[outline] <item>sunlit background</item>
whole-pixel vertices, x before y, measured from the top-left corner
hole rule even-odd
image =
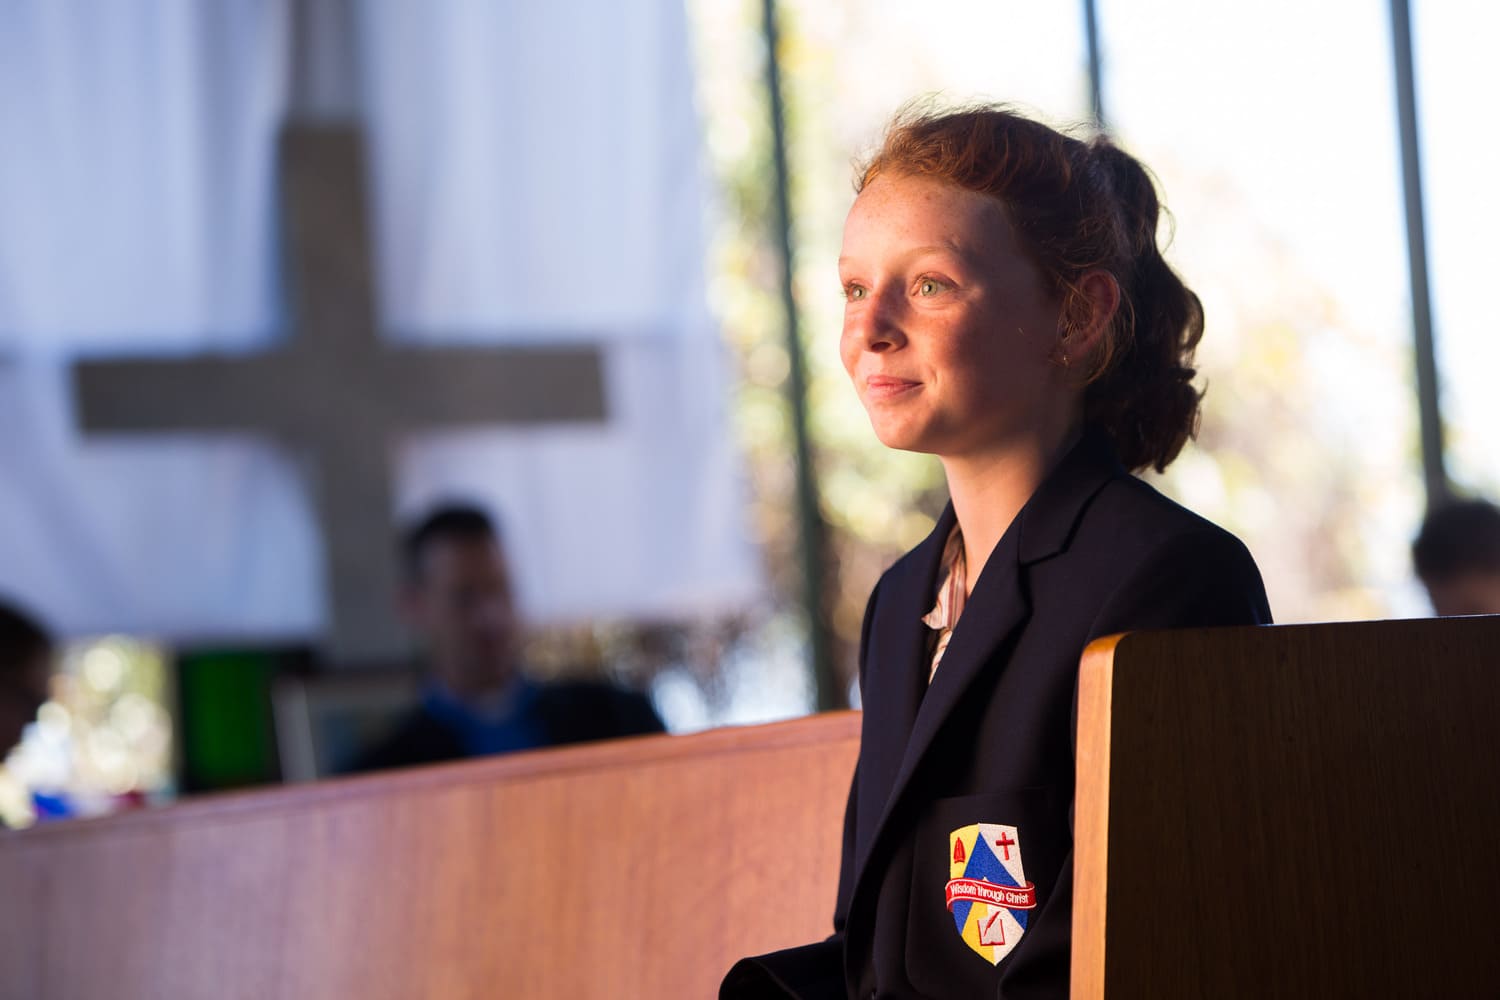
[[[1278,622],[1411,616],[1427,612],[1409,569],[1409,544],[1424,507],[1390,19],[1385,2],[1207,4],[1178,0],[1098,0],[1102,109],[1111,133],[1155,170],[1172,214],[1170,258],[1204,300],[1208,326],[1198,359],[1207,394],[1200,438],[1158,483],[1164,491],[1242,536],[1261,565]],[[830,557],[825,590],[835,669],[847,687],[864,599],[881,570],[927,533],[946,496],[934,461],[880,448],[846,384],[835,353],[842,306],[834,266],[855,163],[899,104],[917,95],[1010,101],[1061,127],[1087,121],[1091,108],[1083,3],[780,0],[778,60],[785,106],[796,300],[808,374],[808,421]],[[704,614],[558,620],[538,630],[530,659],[542,673],[591,672],[649,687],[674,731],[791,716],[813,710],[789,388],[761,0],[687,0],[693,99],[702,132],[707,299],[730,359],[727,410],[749,500],[744,519],[765,577],[760,597]],[[1497,349],[1486,307],[1495,252],[1487,234],[1500,224],[1500,144],[1489,135],[1482,61],[1500,23],[1500,8],[1476,2],[1412,5],[1412,22],[1430,270],[1449,471],[1459,492],[1493,494],[1500,485],[1500,400],[1489,384]],[[180,792],[181,695],[171,637],[70,634],[50,701],[0,775],[0,815],[15,826],[32,821],[54,794],[85,815]]]

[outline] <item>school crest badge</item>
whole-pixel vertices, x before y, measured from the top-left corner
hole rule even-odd
[[[1037,906],[1035,885],[1025,880],[1017,827],[991,824],[974,824],[951,832],[949,840],[950,878],[946,886],[946,904],[958,933],[969,947],[992,964],[998,964],[1015,946],[1025,933],[1030,912]]]

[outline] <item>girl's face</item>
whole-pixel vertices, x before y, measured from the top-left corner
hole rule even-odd
[[[1041,274],[1024,253],[999,200],[934,179],[898,175],[878,175],[857,198],[847,218],[839,267],[846,299],[840,354],[879,439],[889,447],[935,454],[944,458],[980,458],[1038,441],[1069,422],[1080,403],[1078,390],[1067,383],[1059,352],[1060,302],[1046,291]]]

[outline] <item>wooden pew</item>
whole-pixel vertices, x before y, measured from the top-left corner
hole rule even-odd
[[[759,727],[619,741],[186,802],[166,809],[44,827],[0,838],[0,997],[31,1000],[216,998],[640,998],[711,997],[723,972],[740,956],[819,939],[831,931],[843,809],[858,744],[858,715],[842,713]]]
[[[1075,841],[1076,879],[1072,995],[1074,999],[1500,997],[1500,618],[1490,617],[1134,634],[1095,643],[1084,656],[1080,684]]]
[[[624,741],[188,802],[175,807],[0,836],[0,998],[571,997],[708,997],[733,959],[825,935],[834,893],[841,812],[858,742],[858,716],[848,712],[762,727]],[[1500,876],[1500,618],[1137,633],[1091,646],[1080,676],[1073,997],[1080,998],[1500,996],[1500,948],[1493,942]]]

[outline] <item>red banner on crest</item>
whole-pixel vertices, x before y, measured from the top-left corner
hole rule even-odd
[[[951,880],[946,885],[947,908],[951,909],[954,903],[960,901],[981,902],[1014,910],[1029,910],[1037,906],[1035,884],[1028,881],[1024,887],[1009,887],[981,880],[960,878]]]

